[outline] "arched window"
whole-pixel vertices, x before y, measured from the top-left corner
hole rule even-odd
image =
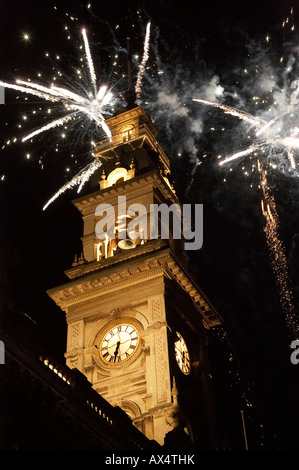
[[[129,141],[133,136],[133,126],[131,125],[129,126],[127,126],[120,129],[120,133],[122,137],[122,141],[123,143]]]
[[[126,181],[127,177],[127,170],[124,168],[120,167],[115,169],[108,175],[107,180],[109,184],[109,186],[125,181]]]

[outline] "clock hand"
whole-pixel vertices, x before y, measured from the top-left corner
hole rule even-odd
[[[129,339],[121,343],[121,344],[125,344],[126,342],[131,341],[131,338],[129,338]]]
[[[116,357],[117,357],[120,344],[120,340],[119,342],[118,340],[116,348],[114,352],[114,362],[116,361]]]

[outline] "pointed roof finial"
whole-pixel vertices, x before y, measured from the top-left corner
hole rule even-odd
[[[136,94],[133,86],[132,69],[132,58],[130,42],[130,38],[128,36],[127,38],[127,46],[128,56],[127,60],[128,68],[128,89],[125,94],[125,99],[127,103],[127,108],[130,108],[135,106],[136,105],[135,100],[136,102]]]

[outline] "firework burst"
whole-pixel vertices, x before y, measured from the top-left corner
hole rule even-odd
[[[111,133],[105,121],[105,115],[109,110],[113,96],[106,85],[102,85],[97,89],[97,79],[85,29],[82,29],[82,35],[84,40],[85,50],[85,55],[88,65],[90,85],[92,90],[85,90],[84,94],[77,93],[69,89],[52,84],[48,87],[30,81],[16,80],[16,84],[12,84],[0,81],[0,86],[18,91],[38,97],[48,101],[61,104],[65,115],[52,121],[28,134],[22,138],[22,143],[40,134],[56,127],[61,126],[72,119],[82,118],[82,115],[89,118],[95,122],[97,126],[102,127],[107,136],[111,138]]]
[[[294,310],[292,289],[288,273],[287,260],[283,244],[279,237],[279,219],[274,198],[266,175],[265,166],[269,171],[274,169],[287,175],[299,177],[298,151],[299,147],[299,106],[298,96],[299,92],[299,81],[296,77],[296,65],[297,61],[292,54],[284,65],[284,60],[280,59],[280,65],[282,72],[280,80],[275,83],[273,76],[269,77],[270,68],[265,67],[265,75],[256,67],[260,71],[257,80],[262,83],[269,96],[265,97],[251,96],[249,103],[254,104],[257,111],[253,113],[226,104],[208,101],[193,97],[193,101],[205,106],[221,110],[226,114],[238,119],[245,126],[247,135],[247,142],[244,147],[220,159],[219,165],[223,166],[249,158],[254,158],[255,162],[252,166],[252,169],[258,168],[259,178],[259,185],[262,190],[261,209],[266,221],[264,230],[270,254],[272,267],[279,293],[288,329],[293,334],[298,334],[299,330],[298,320]],[[253,82],[252,89],[257,85]],[[229,93],[230,97],[237,95]],[[240,143],[242,138],[240,133]]]
[[[107,137],[111,139],[111,133],[109,128],[105,122],[105,117],[112,115],[111,111],[113,102],[113,95],[106,85],[102,85],[98,86],[98,80],[96,74],[87,36],[86,30],[82,28],[82,35],[84,44],[85,58],[89,74],[86,87],[80,86],[78,90],[62,87],[52,83],[50,86],[45,86],[38,83],[18,79],[15,84],[7,83],[0,80],[0,86],[34,96],[49,102],[58,104],[63,115],[50,121],[25,135],[20,139],[23,143],[46,132],[62,126],[72,121],[77,120],[81,123],[84,118],[84,123],[86,128],[92,120],[96,125],[97,129],[102,129]],[[67,183],[60,188],[50,199],[44,206],[44,210],[66,190],[75,186],[79,186],[78,193],[83,185],[98,168],[102,164],[94,156],[91,162],[86,166]]]
[[[297,165],[294,158],[294,151],[299,148],[299,139],[296,137],[299,132],[299,128],[296,126],[290,127],[286,118],[293,119],[298,110],[298,104],[287,104],[288,110],[266,121],[265,120],[254,116],[248,113],[232,107],[217,103],[210,102],[195,98],[192,100],[222,110],[227,114],[234,116],[254,128],[254,142],[244,149],[223,158],[219,163],[221,166],[233,161],[252,154],[261,148],[267,156],[272,167],[274,161],[279,161],[286,154],[292,169],[296,171]],[[283,138],[280,133],[284,134]]]
[[[115,103],[115,97],[107,86],[102,84],[98,87],[98,81],[90,48],[86,31],[83,27],[82,32],[85,53],[84,55],[87,66],[88,76],[85,85],[76,86],[76,80],[72,80],[72,85],[67,88],[52,83],[49,87],[31,81],[17,80],[15,84],[0,81],[0,86],[34,96],[49,102],[58,104],[63,115],[51,120],[47,123],[31,131],[26,135],[21,138],[21,142],[32,141],[33,138],[58,127],[64,126],[73,121],[83,122],[83,127],[88,129],[90,121],[95,123],[97,130],[101,129],[109,139],[112,137],[111,132],[105,121],[105,119],[113,114],[113,107]],[[63,193],[74,186],[78,186],[78,193],[96,170],[102,165],[96,156],[92,153],[92,161],[81,170],[69,181],[60,188],[48,201],[43,208],[44,210]],[[149,54],[150,27],[150,23],[147,23],[143,56],[140,66],[135,89],[137,97],[140,98],[142,85],[142,80]]]
[[[226,114],[237,118],[246,125],[248,142],[245,147],[221,159],[219,163],[222,166],[234,161],[238,161],[253,154],[258,151],[263,153],[270,167],[299,177],[299,169],[295,151],[299,149],[299,129],[298,125],[299,119],[299,83],[297,67],[297,61],[298,48],[294,48],[287,58],[280,56],[279,61],[278,72],[274,68],[268,57],[267,50],[265,55],[258,46],[256,55],[253,51],[249,55],[256,56],[255,73],[250,73],[247,68],[242,71],[246,77],[246,90],[257,90],[255,94],[251,94],[246,101],[246,105],[249,109],[254,107],[254,113],[221,103],[213,102],[195,98],[192,100],[207,106],[220,109]],[[295,30],[293,16],[293,9],[291,9],[290,16],[282,24],[283,29],[289,26],[291,35]],[[244,103],[244,99],[235,91],[227,95]],[[266,35],[266,45],[270,46],[270,37]]]

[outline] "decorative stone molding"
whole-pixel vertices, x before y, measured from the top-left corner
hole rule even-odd
[[[72,369],[75,368],[79,369],[79,360],[81,356],[76,352],[72,352],[74,353],[65,353],[66,363],[68,367]]]
[[[95,361],[96,348],[95,347],[91,347],[89,348],[85,348],[84,351],[84,368],[85,372],[89,372],[93,370],[95,366],[96,362]]]
[[[164,384],[166,373],[165,375],[166,363],[165,359],[166,353],[164,346],[163,339],[160,335],[155,337],[155,354],[156,358],[155,362],[156,368],[157,392],[158,390],[157,397],[157,401],[162,402],[166,400],[167,396]]]
[[[90,212],[90,208],[95,207],[108,197],[114,196],[122,194],[121,186],[123,189],[123,194],[128,193],[131,189],[135,189],[137,187],[144,187],[144,185],[150,184],[159,189],[164,198],[173,203],[180,204],[180,203],[177,197],[161,175],[159,170],[153,170],[147,173],[125,181],[119,185],[120,187],[111,186],[74,200],[73,203],[80,212],[84,215]]]
[[[121,266],[113,264],[107,268],[77,279],[69,283],[53,289],[48,290],[47,293],[62,310],[67,311],[69,306],[103,294],[109,292],[114,291],[159,275],[166,276],[176,281],[192,299],[196,305],[202,317],[205,328],[210,328],[218,325],[222,322],[218,314],[209,303],[201,291],[185,270],[174,257],[168,247],[155,252],[143,254],[139,257],[132,259],[130,263],[126,263],[126,269]],[[155,316],[158,316],[158,304],[156,304]]]
[[[156,321],[161,319],[162,312],[161,309],[161,298],[151,299],[151,305],[153,321]]]
[[[176,384],[175,379],[173,379],[172,396],[172,405],[164,410],[166,423],[170,425],[173,429],[177,428],[182,425],[181,420],[181,411],[178,402],[178,392]]]
[[[78,322],[76,323],[71,325],[71,349],[79,347],[80,337],[80,323]]]

